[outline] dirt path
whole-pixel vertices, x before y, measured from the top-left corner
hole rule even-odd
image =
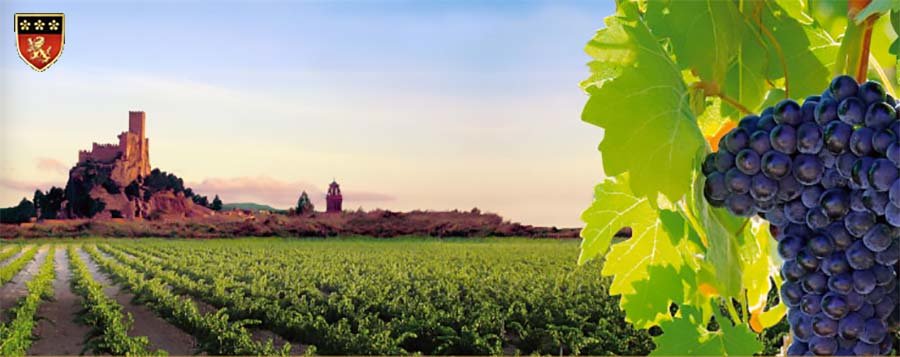
[[[34,332],[38,339],[34,341],[28,355],[78,355],[82,350],[84,340],[90,331],[89,327],[76,321],[77,315],[82,308],[82,299],[71,290],[71,274],[65,248],[58,247],[55,253],[55,268],[56,278],[53,283],[54,293],[53,300],[43,303],[39,308],[37,314],[39,318],[38,324]]]
[[[132,303],[134,295],[127,291],[122,290],[118,285],[113,283],[107,275],[103,273],[87,253],[79,249],[79,256],[83,260],[96,281],[104,285],[104,292],[110,297],[116,300],[123,308],[123,312],[131,314],[135,320],[129,335],[134,336],[147,336],[150,342],[149,350],[163,349],[171,355],[193,355],[196,343],[194,338],[156,315],[146,307]]]
[[[9,322],[10,316],[7,315],[8,310],[16,305],[20,299],[28,294],[26,284],[38,271],[48,253],[49,246],[41,246],[34,258],[10,281],[0,287],[0,309],[3,313],[0,316],[0,322]]]

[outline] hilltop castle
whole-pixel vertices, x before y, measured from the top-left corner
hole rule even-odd
[[[342,210],[342,196],[339,185],[334,179],[333,181],[329,186],[326,196],[326,213],[340,213]]]
[[[79,164],[91,161],[101,163],[118,163],[110,176],[123,187],[139,177],[147,177],[151,171],[149,159],[149,140],[146,136],[145,126],[147,121],[144,111],[129,111],[129,130],[118,135],[119,144],[99,144],[94,142],[91,150],[80,150],[78,156]]]

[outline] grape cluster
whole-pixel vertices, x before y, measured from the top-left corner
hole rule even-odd
[[[757,215],[769,221],[772,235],[778,242],[778,251],[783,259],[781,298],[789,307],[788,317],[793,341],[787,351],[789,355],[870,355],[887,354],[892,350],[896,332],[900,329],[900,294],[898,276],[900,269],[900,169],[900,105],[876,82],[858,83],[850,76],[837,76],[820,96],[810,96],[800,104],[791,100],[784,100],[756,115],[747,116],[718,142],[718,151],[707,156],[702,165],[705,198],[714,207],[724,207],[734,215],[748,217]]]

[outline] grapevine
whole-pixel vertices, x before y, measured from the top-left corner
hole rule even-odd
[[[581,263],[603,256],[603,276],[612,276],[611,294],[619,295],[628,321],[640,328],[659,327],[654,354],[753,354],[762,351],[759,334],[786,318],[793,328],[783,352],[824,354],[887,353],[896,341],[894,317],[900,311],[887,307],[897,302],[898,205],[890,196],[898,176],[897,107],[893,99],[900,84],[898,72],[900,5],[897,1],[851,1],[840,20],[817,11],[818,1],[617,1],[617,10],[586,46],[592,75],[580,84],[589,97],[581,119],[605,130],[600,149],[607,178],[595,188],[594,202],[583,214]],[[845,323],[843,319],[859,310],[838,311],[849,302],[837,290],[860,296],[863,315]],[[632,238],[614,242],[614,234],[624,227],[632,228]],[[842,321],[851,334],[840,336]]]

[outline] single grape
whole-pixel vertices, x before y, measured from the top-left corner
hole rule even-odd
[[[845,216],[850,211],[850,198],[846,190],[839,188],[834,188],[825,191],[820,197],[818,203],[822,208],[825,215],[832,219],[839,219]]]
[[[864,103],[859,99],[855,97],[849,97],[840,102],[838,109],[838,116],[841,121],[850,125],[859,125],[863,124],[866,107]]]
[[[781,275],[785,280],[790,281],[797,281],[801,279],[806,275],[808,271],[804,268],[797,262],[793,260],[784,262],[781,269]]]
[[[822,229],[826,227],[831,223],[831,219],[827,217],[821,208],[817,207],[807,211],[806,219],[806,223],[808,227],[814,230],[818,230]],[[833,248],[833,243],[829,243]],[[820,237],[828,238],[824,236],[820,236]]]
[[[862,100],[868,105],[877,102],[883,102],[886,98],[886,94],[885,90],[880,83],[873,81],[867,81],[859,86],[858,97]]]
[[[876,224],[875,216],[869,212],[849,212],[844,218],[844,223],[848,232],[855,237],[860,238],[873,226]]]
[[[819,101],[816,106],[814,114],[815,121],[819,124],[823,126],[827,124],[838,119],[837,111],[838,103],[832,99],[825,99]]]
[[[739,122],[738,127],[745,129],[747,133],[751,133],[757,130],[757,124],[760,118],[759,116],[753,115],[749,115],[742,118]]]
[[[896,264],[900,259],[900,244],[897,239],[894,239],[891,244],[885,251],[879,252],[875,254],[875,261],[879,264],[886,265],[890,266]]]
[[[735,161],[735,167],[743,173],[747,175],[753,175],[760,171],[761,160],[758,153],[751,149],[747,148],[748,149],[743,149],[736,154]]]
[[[845,251],[847,261],[851,268],[859,270],[870,269],[875,263],[875,254],[863,245],[862,241],[856,241]]]
[[[714,202],[723,202],[728,195],[728,189],[725,183],[725,175],[718,172],[714,172],[707,177],[704,187],[704,196],[710,203]],[[722,206],[720,205],[712,204],[715,206]]]
[[[886,206],[885,211],[885,218],[888,223],[889,224],[894,227],[900,227],[900,206],[895,205],[891,203]]]
[[[774,119],[770,109],[768,114],[765,109],[760,115],[760,119],[757,123],[757,130],[769,131],[773,129],[777,124]],[[770,106],[767,110],[772,108]]]
[[[857,310],[861,317],[865,318],[863,319],[868,319],[874,317],[875,312],[874,307],[873,305],[867,302],[863,302],[859,310]],[[864,298],[864,295],[860,295],[860,296]]]
[[[833,275],[828,278],[828,286],[831,291],[839,294],[844,295],[848,294],[853,288],[852,277],[846,273],[841,274]]]
[[[797,137],[796,130],[793,126],[786,124],[778,124],[770,133],[770,144],[773,149],[784,154],[792,154],[796,152],[797,148]]]
[[[852,311],[860,311],[865,303],[863,297],[859,294],[854,291],[852,291],[844,297],[847,304],[851,312]]]
[[[836,168],[834,169],[826,169],[825,173],[822,178],[821,185],[824,189],[829,189],[841,187],[845,187],[848,185],[849,181],[840,174]]]
[[[844,253],[840,251],[833,253],[822,261],[821,265],[823,273],[832,277],[841,275],[845,275],[847,285],[849,286],[850,282],[850,276],[845,274],[849,272],[850,268]]]
[[[849,149],[849,142],[853,132],[852,126],[840,121],[833,121],[825,125],[823,132],[823,139],[824,147],[829,151],[836,154],[840,154]]]
[[[886,151],[885,156],[893,163],[898,166],[900,166],[900,143],[894,142],[889,145]],[[896,134],[900,136],[900,133]]]
[[[888,193],[886,192],[879,192],[872,188],[862,191],[861,201],[864,207],[868,210],[879,216],[883,216],[885,213],[885,209],[889,202]]]
[[[809,272],[817,270],[819,266],[820,261],[808,248],[800,251],[794,261],[800,266]]]
[[[765,219],[769,221],[772,227],[778,227],[783,226],[789,223],[785,215],[783,210],[777,208],[777,207],[765,213]],[[776,234],[772,236],[777,236]]]
[[[875,317],[881,319],[886,319],[896,309],[897,303],[891,296],[884,296],[881,301],[874,306],[875,310]]]
[[[716,153],[715,163],[716,171],[723,173],[727,172],[731,168],[733,167],[734,163],[735,156],[727,151],[721,150]]]
[[[885,103],[874,103],[867,110],[864,121],[866,126],[875,130],[879,130],[887,128],[896,117],[896,113],[893,107]]]
[[[799,197],[803,189],[803,185],[799,182],[792,176],[786,176],[779,181],[779,187],[778,192],[776,196],[779,200],[784,202],[788,201],[793,200]],[[801,204],[802,207],[802,201]]]
[[[823,174],[825,169],[820,160],[816,156],[807,154],[800,154],[795,157],[793,163],[793,173],[798,182],[805,185],[813,185],[819,183]]]
[[[832,241],[828,236],[824,235],[816,235],[809,239],[807,243],[807,247],[812,254],[816,257],[821,258],[826,257],[831,255],[834,250],[834,245]]]
[[[841,176],[847,179],[852,179],[852,170],[855,163],[857,159],[856,155],[850,152],[846,152],[837,156],[837,162],[836,167]]]
[[[888,285],[891,281],[896,279],[897,277],[896,273],[892,267],[884,265],[880,264],[873,266],[872,270],[876,278],[876,282],[878,286],[883,286]]]
[[[861,157],[870,155],[874,152],[872,143],[872,139],[874,135],[874,130],[866,127],[860,127],[851,134],[849,142],[849,148],[856,155]]]
[[[861,189],[856,189],[851,191],[850,198],[850,207],[852,211],[859,212],[865,212],[869,211],[865,204],[863,200],[863,195],[865,191]]]
[[[820,126],[814,122],[805,122],[797,128],[797,149],[800,153],[815,154],[821,150],[824,144],[823,137],[823,132]]]
[[[811,236],[814,232],[804,224],[792,224],[788,225],[785,229],[785,234],[790,235],[801,237],[806,237]]]
[[[850,340],[856,340],[863,332],[865,325],[865,319],[855,312],[851,312],[839,321],[839,325],[838,329],[840,337]]]
[[[749,142],[749,133],[745,129],[741,128],[736,128],[728,133],[723,139],[724,143],[724,148],[729,152],[733,154],[737,154],[741,150],[747,146]]]
[[[873,291],[877,285],[874,273],[869,269],[864,270],[857,270],[852,273],[853,283],[853,289],[858,293],[864,295],[869,293]]]
[[[812,321],[811,317],[804,316],[800,316],[796,324],[791,325],[791,331],[795,340],[802,342],[808,342],[814,334],[812,327]]]
[[[801,279],[801,287],[806,293],[813,294],[822,294],[826,293],[828,289],[827,282],[827,276],[820,272],[816,271],[808,274]],[[825,306],[823,303],[823,309]]]
[[[864,235],[862,240],[866,248],[876,253],[888,249],[892,241],[891,230],[886,224],[879,224],[881,223],[875,225]]]
[[[814,316],[813,315],[812,324],[814,334],[818,337],[833,337],[837,335],[838,331],[838,321],[827,316],[823,314],[818,314]],[[814,341],[814,337],[810,342],[811,346]],[[836,349],[836,340],[834,348]]]
[[[754,202],[749,194],[731,194],[725,201],[725,206],[731,214],[738,216],[747,217],[754,215]]]
[[[789,235],[781,239],[781,240],[778,244],[778,251],[780,256],[785,260],[792,260],[796,258],[801,249],[803,249],[805,241],[800,237]]]
[[[872,187],[881,192],[888,191],[891,187],[900,177],[900,171],[893,163],[886,159],[875,159],[868,171],[868,182]]]
[[[822,295],[814,294],[807,294],[801,298],[800,305],[800,310],[808,315],[813,316],[817,314],[821,311],[821,303]]]
[[[815,119],[815,114],[818,103],[818,100],[804,100],[803,105],[802,103],[801,108],[800,123],[810,122],[814,123]]]
[[[751,134],[748,146],[760,155],[762,155],[769,151],[771,147],[769,136],[769,131],[757,130]]]
[[[876,132],[873,136],[872,141],[873,150],[879,154],[883,155],[887,153],[887,150],[890,144],[897,142],[897,138],[895,134],[887,129]]]
[[[805,207],[810,208],[819,206],[820,198],[825,190],[821,186],[817,185],[803,187],[800,197],[801,201]]]
[[[823,314],[833,319],[839,320],[845,316],[850,312],[850,308],[844,297],[834,292],[828,292],[822,297],[821,306]]]
[[[859,90],[859,86],[854,78],[847,75],[840,75],[833,79],[829,87],[831,96],[839,102],[845,98],[857,95]]]
[[[794,126],[799,125],[802,121],[802,114],[800,105],[795,101],[788,99],[784,99],[775,105],[773,115],[777,124],[786,124]]]
[[[817,155],[817,156],[821,161],[823,165],[827,169],[832,169],[836,166],[837,156],[829,151],[825,150],[820,150]],[[825,171],[828,172],[828,170]]]
[[[795,200],[785,204],[784,209],[785,215],[791,223],[800,224],[806,224],[806,218],[808,210],[799,200]]]
[[[824,229],[824,233],[830,237],[835,245],[836,249],[844,250],[850,246],[854,241],[854,237],[847,231],[845,226],[843,222],[837,221],[839,222],[834,222]]]
[[[782,285],[780,292],[782,300],[790,307],[795,308],[799,307],[800,301],[805,294],[799,284],[800,283],[789,281],[785,281]]]
[[[758,213],[763,213],[768,212],[776,208],[777,204],[774,199],[769,200],[754,200],[754,206]],[[752,190],[751,195],[752,197]]]
[[[715,163],[716,153],[709,153],[705,158],[701,166],[701,170],[704,176],[708,176],[712,173],[716,171]]]
[[[876,285],[873,290],[864,296],[864,301],[868,304],[872,305],[874,311],[875,306],[883,300],[883,298],[887,296],[888,291],[883,287]]]
[[[750,193],[753,198],[758,201],[767,201],[772,200],[775,198],[778,191],[778,182],[772,179],[767,177],[763,174],[757,174],[752,177],[750,188]]]
[[[875,318],[870,318],[865,321],[864,329],[859,336],[859,340],[863,342],[873,344],[880,344],[887,334],[887,329],[885,324],[882,320]]]
[[[762,156],[761,160],[762,168],[762,172],[767,176],[774,179],[780,179],[786,176],[790,173],[792,166],[792,160],[787,155],[774,151],[769,151]]]
[[[751,182],[750,176],[746,175],[736,168],[731,168],[733,169],[729,169],[725,175],[725,180],[726,186],[730,192],[737,194],[743,194],[748,192],[750,188]]]

